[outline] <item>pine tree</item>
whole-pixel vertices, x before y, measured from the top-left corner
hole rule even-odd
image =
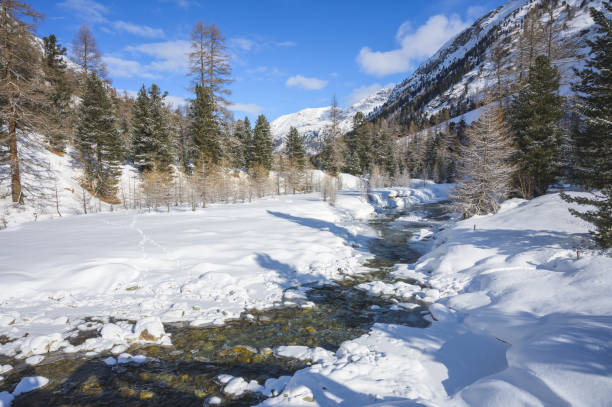
[[[17,130],[30,130],[38,127],[40,113],[36,111],[41,103],[39,95],[41,86],[36,79],[36,73],[34,67],[38,65],[38,53],[34,46],[31,33],[34,24],[42,15],[33,10],[29,5],[17,0],[0,0],[0,7],[0,117],[0,123],[7,124],[6,140],[1,140],[8,145],[8,157],[11,179],[11,195],[13,203],[24,203],[24,196],[21,179],[20,157],[18,149],[17,136]]]
[[[95,73],[90,73],[87,78],[85,90],[79,112],[79,121],[76,134],[76,144],[81,156],[84,167],[85,187],[89,189],[99,197],[105,199],[115,199],[116,187],[121,170],[120,165],[123,158],[123,143],[116,126],[116,118],[113,112],[111,101],[102,82]]]
[[[250,120],[245,116],[244,120],[237,120],[235,128],[235,135],[240,144],[238,153],[240,156],[239,164],[239,168],[243,168],[247,169],[249,165],[252,147],[252,131],[251,127]]]
[[[337,176],[343,166],[344,147],[341,138],[342,136],[340,128],[339,109],[335,94],[332,99],[332,103],[330,111],[331,121],[330,125],[326,130],[323,147],[320,154],[323,169],[331,176],[333,177]]]
[[[149,113],[150,103],[147,91],[144,85],[142,85],[137,95],[132,111],[132,125],[131,136],[132,140],[131,157],[133,162],[140,171],[152,170],[154,164],[154,160],[151,148],[153,144],[152,135],[152,127],[151,118]]]
[[[497,104],[491,103],[485,109],[481,116],[467,131],[468,145],[460,147],[460,165],[458,169],[459,177],[458,184],[452,196],[454,206],[463,213],[463,218],[497,212],[500,203],[510,192],[514,168],[510,161],[514,150],[509,133],[509,128],[504,121],[502,112]]]
[[[252,154],[249,168],[258,166],[263,168],[268,171],[271,170],[273,158],[273,141],[269,123],[263,114],[258,116],[256,124],[253,131],[252,142]]]
[[[89,72],[97,73],[98,77],[105,79],[107,73],[106,66],[102,59],[102,55],[97,46],[96,40],[91,30],[87,25],[83,24],[79,29],[73,40],[72,49],[72,57],[75,62],[82,67],[84,80],[87,80]]]
[[[189,131],[195,148],[196,160],[199,162],[205,162],[208,164],[218,164],[221,159],[221,146],[219,140],[219,131],[217,122],[214,115],[211,101],[207,89],[199,85],[195,85],[195,98],[191,103],[189,115],[191,122]]]
[[[294,165],[303,170],[305,164],[306,154],[304,149],[303,140],[298,131],[295,127],[291,127],[287,137],[286,142],[286,154],[290,162]]]
[[[167,92],[162,93],[160,89],[156,84],[152,84],[149,90],[150,113],[152,128],[152,137],[154,141],[153,148],[155,165],[158,170],[162,172],[168,172],[173,161],[173,148],[170,137],[170,131],[168,125],[167,113],[164,100],[167,95]]]
[[[572,87],[579,97],[577,106],[579,113],[584,117],[584,121],[573,134],[573,146],[575,155],[574,182],[594,191],[594,197],[571,197],[564,194],[563,198],[571,202],[593,206],[593,210],[582,212],[570,209],[573,214],[593,224],[596,230],[590,233],[603,248],[612,247],[612,82],[612,21],[601,11],[591,8],[590,13],[597,26],[597,36],[594,41],[588,41],[591,51],[591,58],[587,61],[585,69],[576,73],[582,81]],[[611,2],[603,2],[608,13],[612,13]]]
[[[47,140],[52,150],[60,153],[64,152],[68,139],[68,130],[72,113],[70,105],[71,91],[67,81],[65,69],[66,65],[62,57],[66,54],[66,49],[57,43],[56,36],[52,34],[43,38],[43,69],[46,81],[50,84],[50,88],[46,91],[48,100],[47,109],[48,123],[49,125],[45,132],[47,137]]]
[[[555,179],[558,174],[560,165],[559,159],[561,134],[558,125],[563,115],[563,106],[564,98],[558,94],[559,86],[559,74],[557,69],[551,66],[546,56],[538,56],[535,61],[535,65],[529,70],[529,77],[525,86],[511,104],[509,118],[516,141],[518,149],[516,161],[519,165],[518,177],[517,182],[524,198],[528,199],[546,193],[548,187]]]

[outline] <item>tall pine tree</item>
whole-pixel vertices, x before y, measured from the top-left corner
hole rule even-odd
[[[79,121],[76,134],[76,144],[83,162],[86,187],[99,197],[105,199],[114,199],[116,192],[116,187],[121,170],[120,165],[123,158],[123,144],[122,139],[117,129],[116,122],[110,98],[107,94],[105,86],[95,73],[90,73],[87,78],[85,90],[79,112]]]
[[[594,41],[588,41],[591,51],[591,56],[586,65],[585,69],[577,73],[581,81],[572,88],[579,97],[577,107],[584,120],[573,135],[573,145],[575,157],[574,182],[594,191],[594,197],[571,197],[564,194],[564,199],[584,205],[590,205],[595,209],[582,212],[570,209],[573,214],[593,224],[596,230],[591,233],[603,248],[612,247],[612,51],[612,21],[601,11],[591,8],[591,15],[597,26],[597,36]],[[605,9],[612,15],[612,7],[609,2],[604,2]]]
[[[273,161],[273,141],[269,123],[263,114],[258,116],[256,124],[253,131],[252,142],[252,155],[250,161],[250,168],[261,167],[268,171],[271,169]]]
[[[558,94],[560,76],[556,67],[551,66],[547,56],[538,56],[535,60],[534,66],[530,70],[527,82],[513,101],[510,110],[509,118],[516,141],[518,149],[516,160],[519,167],[517,178],[518,186],[522,193],[524,198],[528,199],[545,194],[548,187],[557,177],[560,165],[560,152],[561,134],[558,124],[564,114],[563,109],[564,98]]]
[[[221,145],[219,139],[219,127],[214,114],[212,105],[208,90],[202,86],[195,84],[195,98],[192,102],[189,113],[191,121],[190,132],[196,152],[196,160],[208,164],[218,164],[221,159]]]
[[[60,153],[64,152],[68,139],[68,130],[72,113],[70,105],[71,92],[65,72],[66,65],[62,57],[66,54],[66,48],[61,46],[57,41],[55,35],[51,35],[43,38],[43,69],[46,81],[50,84],[47,94],[48,101],[47,108],[49,126],[46,132],[47,140],[52,150]]]

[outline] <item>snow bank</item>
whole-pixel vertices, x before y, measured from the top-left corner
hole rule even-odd
[[[188,321],[195,325],[222,324],[225,320],[238,317],[246,308],[261,309],[278,305],[309,306],[303,294],[286,289],[308,282],[340,279],[349,274],[363,271],[361,263],[368,256],[358,248],[372,232],[367,225],[355,224],[353,216],[362,213],[373,214],[373,208],[348,191],[346,196],[340,193],[340,201],[347,203],[345,208],[335,208],[323,202],[318,194],[287,196],[262,199],[249,204],[215,205],[194,212],[177,210],[170,213],[144,213],[121,211],[26,223],[0,231],[0,257],[4,258],[0,273],[2,310],[0,316],[0,335],[18,339],[0,346],[0,353],[26,358],[58,350],[99,352],[107,350],[120,355],[131,342],[145,342],[169,345],[172,339],[164,332],[163,322]],[[78,346],[71,346],[67,339],[80,331],[97,332]],[[84,324],[84,317],[95,317]],[[137,321],[135,325],[129,324],[128,319]],[[109,317],[117,319],[110,324]]]
[[[414,265],[399,265],[394,272],[397,276],[414,279],[432,286],[437,302],[430,307],[432,325],[425,329],[377,323],[368,334],[343,344],[333,356],[295,374],[280,395],[262,402],[264,406],[398,405],[451,406],[605,406],[612,400],[612,276],[612,258],[594,251],[582,250],[578,259],[575,248],[583,246],[589,225],[570,215],[564,202],[555,193],[529,201],[513,200],[506,202],[499,214],[472,218],[458,223],[438,236],[439,246]],[[404,296],[399,288],[410,289],[410,285],[367,283],[363,288],[375,293]]]
[[[413,179],[411,182],[411,187],[376,189],[369,192],[368,197],[371,202],[378,212],[385,210],[400,210],[408,208],[416,204],[440,201],[448,199],[449,194],[454,185],[450,184],[436,184],[435,182],[427,180]]]

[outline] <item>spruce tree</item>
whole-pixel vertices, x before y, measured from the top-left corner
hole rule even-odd
[[[303,171],[305,164],[306,154],[304,149],[303,140],[298,131],[295,127],[290,127],[290,130],[286,140],[286,154],[288,158],[291,165]]]
[[[151,118],[149,113],[150,107],[150,103],[147,91],[143,84],[138,93],[132,109],[132,146],[131,157],[133,162],[140,171],[152,170],[154,162],[151,146],[153,145],[152,134],[152,127]]]
[[[339,109],[335,94],[332,99],[332,103],[330,111],[331,122],[326,131],[322,150],[320,154],[321,162],[323,168],[329,175],[333,177],[337,176],[340,171],[343,167],[344,146],[342,140],[342,136],[340,128]]]
[[[256,124],[253,131],[252,142],[252,153],[250,167],[262,167],[267,171],[271,170],[273,158],[273,141],[269,123],[263,114],[258,116]]]
[[[245,116],[244,120],[238,120],[235,125],[235,129],[234,133],[236,138],[239,143],[238,150],[240,150],[234,153],[239,156],[238,160],[238,168],[242,168],[247,169],[249,166],[249,160],[251,148],[252,137],[251,133],[252,131],[249,119]]]
[[[582,212],[570,209],[573,214],[593,224],[596,230],[591,232],[597,242],[604,248],[612,247],[612,84],[612,21],[601,11],[591,8],[590,13],[597,26],[597,36],[594,41],[588,41],[592,53],[584,70],[576,72],[581,81],[572,87],[578,96],[578,111],[584,119],[573,134],[574,164],[574,182],[594,191],[594,197],[573,197],[561,195],[568,201],[591,206],[595,209]],[[608,13],[612,13],[612,7],[609,2],[603,2]]]
[[[496,212],[500,203],[510,192],[514,167],[510,162],[514,149],[507,125],[504,121],[502,111],[497,103],[490,103],[479,118],[467,131],[467,145],[460,146],[460,164],[458,170],[459,180],[452,197],[453,204],[462,213],[464,218]]]
[[[116,192],[116,187],[121,170],[120,165],[123,158],[123,143],[116,126],[116,118],[113,112],[111,101],[107,94],[105,86],[95,73],[90,73],[87,78],[85,90],[79,112],[79,121],[76,134],[76,144],[81,156],[84,168],[85,182],[85,187],[89,189],[99,197],[106,199],[114,199]]]
[[[525,86],[511,104],[509,118],[516,141],[518,152],[515,158],[519,168],[517,179],[518,186],[522,192],[524,198],[528,199],[545,194],[548,187],[555,179],[558,174],[560,166],[559,158],[560,152],[561,133],[558,124],[564,114],[563,109],[564,98],[559,95],[559,74],[557,68],[551,66],[547,57],[543,56],[538,56],[533,67],[529,70],[529,77]]]
[[[217,122],[215,118],[211,101],[209,94],[206,88],[196,84],[195,89],[195,98],[191,103],[189,115],[191,120],[191,123],[189,131],[196,151],[196,159],[200,162],[204,161],[207,164],[218,164],[221,159],[221,146],[219,140],[219,130]]]
[[[70,107],[71,90],[68,84],[65,71],[66,65],[62,57],[66,54],[66,48],[61,46],[57,41],[55,35],[51,35],[43,38],[43,69],[46,81],[51,85],[47,92],[48,105],[47,103],[48,127],[46,133],[47,140],[52,150],[60,153],[64,152],[68,139],[68,129],[72,111]]]
[[[150,113],[152,129],[153,146],[155,166],[160,172],[168,172],[173,161],[173,147],[171,141],[166,109],[164,100],[167,95],[167,92],[162,93],[160,89],[156,84],[152,84],[149,90]]]

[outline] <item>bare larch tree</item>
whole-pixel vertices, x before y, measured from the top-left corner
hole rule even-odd
[[[0,0],[0,43],[2,48],[0,55],[0,125],[7,125],[7,133],[6,140],[1,140],[8,145],[8,159],[10,171],[12,201],[16,203],[24,203],[20,170],[20,160],[18,146],[17,130],[28,130],[36,127],[37,115],[35,111],[40,104],[41,94],[37,77],[36,67],[39,66],[40,52],[36,49],[31,32],[33,25],[42,15],[23,2],[15,0]]]
[[[226,86],[232,82],[231,73],[230,57],[225,44],[225,39],[217,26],[213,23],[210,25],[206,25],[200,20],[195,26],[191,33],[191,47],[192,51],[188,54],[189,60],[189,70],[188,75],[193,77],[193,86],[198,85],[206,88],[208,92],[213,105],[213,109],[216,114],[222,113],[225,117],[229,115],[227,108],[229,103],[226,99],[231,93]]]

